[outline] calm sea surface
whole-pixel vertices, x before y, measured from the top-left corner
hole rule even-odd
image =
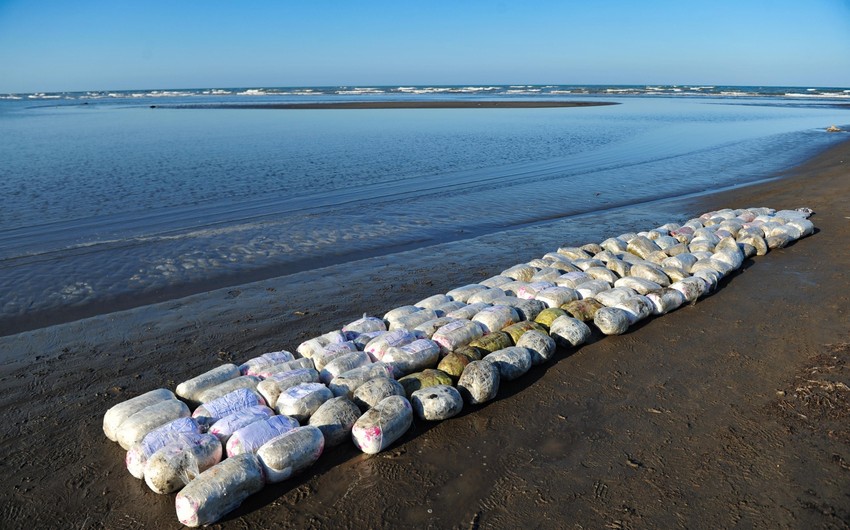
[[[850,123],[846,108],[837,107],[850,93],[841,89],[790,89],[756,92],[730,87],[675,92],[670,87],[627,92],[529,87],[448,91],[431,87],[401,87],[393,89],[230,91],[209,91],[12,95],[0,99],[0,333],[32,326],[38,315],[94,313],[115,305],[126,307],[248,281],[449,240],[461,240],[529,223],[712,189],[770,177],[845,137],[823,132],[826,125]],[[327,110],[219,109],[215,104],[420,99],[546,98],[613,101],[620,105],[579,108]],[[186,103],[210,105],[201,109],[162,108]]]

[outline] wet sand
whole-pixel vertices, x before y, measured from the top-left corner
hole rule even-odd
[[[550,108],[603,106],[620,104],[615,102],[593,101],[519,100],[444,100],[442,101],[363,101],[320,103],[255,103],[217,104],[210,105],[198,104],[176,105],[152,105],[151,108],[173,108],[196,109],[210,108],[221,109],[254,109],[307,110],[354,109],[459,109],[482,108]]]
[[[850,293],[848,239],[850,232],[850,142],[844,142],[776,181],[713,195],[641,206],[619,218],[617,212],[526,227],[464,243],[447,244],[298,274],[0,338],[4,453],[1,526],[5,528],[178,528],[172,496],[158,496],[124,470],[124,451],[101,434],[102,413],[115,403],[163,385],[173,389],[178,382],[224,361],[239,361],[274,348],[289,347],[368,312],[374,314],[489,275],[567,243],[579,244],[724,207],[813,207],[817,234],[749,262],[710,297],[660,318],[650,319],[622,336],[596,339],[574,352],[561,351],[556,360],[503,387],[497,400],[439,424],[419,423],[388,451],[369,458],[350,445],[329,450],[315,467],[296,479],[266,488],[219,524],[223,528],[433,527],[438,528],[595,528],[694,527],[847,528],[850,524],[850,329],[847,325]]]

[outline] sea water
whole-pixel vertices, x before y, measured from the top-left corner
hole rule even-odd
[[[250,281],[446,241],[460,241],[521,226],[765,179],[845,137],[824,132],[826,125],[850,123],[846,109],[834,104],[850,93],[842,89],[756,89],[749,87],[441,87],[257,89],[6,95],[0,105],[0,334],[40,325]],[[619,103],[611,106],[564,108],[283,110],[216,108],[223,104],[445,99],[568,99]],[[200,108],[178,108],[188,100]]]

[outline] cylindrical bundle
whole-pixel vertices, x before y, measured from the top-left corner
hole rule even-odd
[[[741,236],[737,239],[738,243],[747,244],[753,247],[756,251],[756,255],[761,256],[765,255],[769,250],[768,246],[764,238],[758,235],[748,234]]]
[[[620,302],[613,307],[625,310],[629,319],[629,325],[632,325],[648,317],[652,314],[654,307],[651,301],[644,296],[640,295],[636,295]]]
[[[192,404],[196,404],[200,403],[199,397],[201,393],[208,389],[240,376],[241,374],[239,367],[233,364],[225,364],[208,371],[200,375],[185,381],[177,385],[175,393],[180,397]]]
[[[227,455],[229,457],[244,453],[254,453],[265,443],[275,437],[299,426],[298,421],[288,416],[282,415],[276,415],[262,421],[252,423],[236,431],[229,439],[226,445]]]
[[[380,361],[363,366],[342,373],[332,379],[328,386],[332,393],[337,397],[342,396],[352,397],[354,392],[362,385],[368,381],[377,377],[393,378],[393,368],[389,365]]]
[[[459,379],[457,385],[458,390],[466,402],[470,404],[482,404],[495,398],[498,392],[500,381],[500,374],[498,369],[493,363],[483,361],[472,361],[467,365]]]
[[[449,302],[453,301],[452,297],[448,296],[444,294],[437,294],[426,298],[414,304],[417,307],[424,309],[430,309],[432,310],[441,305]]]
[[[712,257],[698,260],[691,269],[691,274],[696,275],[699,271],[708,270],[718,272],[721,276],[725,276],[732,272],[733,268],[727,263],[717,260]]]
[[[706,284],[704,280],[696,277],[692,277],[674,283],[670,285],[670,288],[674,289],[683,294],[687,302],[694,302],[706,292]]]
[[[587,271],[592,268],[596,268],[605,269],[605,263],[599,260],[596,260],[592,258],[584,259],[574,260],[572,263],[578,268],[583,271],[592,277],[594,275]]]
[[[508,381],[516,379],[527,373],[531,366],[531,354],[528,349],[520,347],[510,347],[489,354],[482,359],[483,362],[488,362],[496,366],[502,380]]]
[[[393,375],[397,377],[414,372],[429,368],[435,367],[439,359],[440,347],[436,342],[426,339],[420,339],[399,348],[392,348],[387,351],[382,360],[393,368]]]
[[[260,369],[256,374],[263,379],[268,379],[278,374],[295,370],[304,369],[314,369],[315,366],[311,358],[299,358],[294,360],[273,365],[269,367]]]
[[[591,254],[584,250],[578,247],[563,247],[559,247],[556,252],[572,261],[578,260],[587,259],[591,258]]]
[[[584,272],[589,275],[593,278],[598,280],[602,280],[612,284],[617,281],[620,277],[613,271],[606,267],[597,266],[587,268]]]
[[[455,381],[459,378],[465,368],[472,360],[470,357],[457,352],[452,352],[441,359],[437,367],[437,369],[445,373]]]
[[[517,347],[526,349],[530,354],[532,365],[536,365],[541,364],[551,359],[554,355],[556,351],[556,345],[553,339],[549,335],[542,331],[536,330],[530,330],[523,334],[517,343]]]
[[[265,368],[284,362],[288,362],[294,360],[294,356],[291,352],[284,350],[269,352],[257,357],[250,359],[238,367],[242,375],[258,375],[258,370]]]
[[[446,314],[446,318],[450,318],[458,320],[469,320],[476,314],[484,308],[489,306],[490,304],[482,302],[470,304]]]
[[[485,335],[469,343],[468,346],[484,351],[482,352],[490,353],[513,345],[510,335],[502,331],[497,331]]]
[[[479,286],[480,285],[490,288],[497,287],[502,284],[514,281],[514,279],[506,276],[498,275],[479,282]],[[466,303],[472,303],[468,299]]]
[[[232,392],[198,407],[193,413],[192,417],[199,421],[202,427],[211,425],[220,419],[228,415],[241,409],[258,405],[265,405],[265,402],[256,390],[246,389],[239,389]]]
[[[302,368],[299,369],[273,374],[267,379],[258,384],[257,389],[270,408],[275,408],[279,396],[282,392],[299,384],[304,383],[319,383],[319,374],[314,368]]]
[[[552,281],[535,281],[537,282],[527,283],[514,291],[518,298],[530,300],[535,298],[540,291],[556,286]],[[500,287],[507,292],[504,286]]]
[[[199,402],[203,404],[214,400],[235,390],[242,389],[255,389],[261,380],[258,376],[240,376],[205,390],[197,395]]]
[[[617,254],[627,252],[628,245],[624,240],[614,237],[616,238],[608,238],[599,245],[604,249],[612,253]]]
[[[512,344],[516,344],[524,334],[529,331],[534,330],[545,332],[545,328],[536,322],[532,321],[522,321],[503,328],[502,331],[508,334],[511,338]]]
[[[603,280],[590,280],[579,285],[574,289],[581,295],[582,299],[591,298],[602,291],[606,291],[612,288],[611,284]]]
[[[439,305],[433,309],[437,314],[441,316],[445,316],[449,313],[461,308],[465,307],[467,305],[465,302],[455,301],[451,301]]]
[[[618,288],[627,288],[632,292],[631,295],[636,294],[644,295],[650,292],[662,289],[661,285],[652,281],[643,278],[635,277],[625,277],[615,282],[615,290]],[[596,299],[601,301],[607,305],[611,305],[600,299],[600,295],[596,295]]]
[[[660,266],[655,266],[643,263],[632,264],[630,271],[630,277],[642,278],[653,282],[663,287],[666,287],[670,285],[670,279],[660,270]]]
[[[445,316],[434,319],[425,322],[416,326],[414,330],[422,332],[425,336],[425,337],[430,339],[439,328],[457,319]]]
[[[186,526],[193,527],[215,523],[225,515],[239,506],[246,498],[262,489],[265,484],[262,467],[254,453],[245,453],[226,459],[202,473],[178,493],[175,502],[176,513],[179,521]]]
[[[386,323],[380,318],[368,316],[364,314],[363,317],[348,324],[342,328],[347,338],[349,333],[358,333],[356,334],[368,333],[378,331],[387,331]]]
[[[495,305],[484,309],[473,317],[472,321],[480,323],[486,333],[498,331],[520,320],[516,310],[509,306],[499,305]]]
[[[267,406],[259,405],[242,409],[222,418],[214,423],[207,432],[214,435],[220,440],[222,444],[226,444],[228,440],[233,433],[241,428],[258,421],[263,421],[274,415],[274,411]]]
[[[344,343],[347,339],[346,334],[339,330],[335,330],[306,341],[300,344],[296,350],[300,356],[308,359],[321,352],[331,344]]]
[[[658,315],[665,314],[683,305],[686,301],[684,295],[678,290],[670,288],[663,288],[663,289],[649,293],[645,295],[653,305],[653,314]]]
[[[575,301],[565,304],[560,308],[566,311],[573,317],[583,322],[593,321],[595,317],[596,312],[604,306],[601,303],[593,298]]]
[[[544,268],[548,268],[551,262],[544,259],[537,258],[530,260],[527,264],[539,270],[538,272]],[[530,281],[534,281],[533,279]]]
[[[474,321],[458,320],[442,327],[432,336],[432,340],[440,346],[441,353],[446,354],[468,344],[472,341],[484,335],[485,330],[482,325]]]
[[[334,360],[345,355],[359,351],[354,343],[350,341],[345,341],[347,342],[328,345],[322,352],[318,352],[311,358],[316,368],[321,373],[325,366]]]
[[[506,276],[515,280],[528,282],[537,271],[537,269],[527,264],[518,264],[501,272],[501,276]]]
[[[424,420],[433,421],[440,421],[451,418],[461,412],[463,405],[463,400],[459,392],[451,386],[447,385],[437,385],[413,392],[411,396],[411,405],[417,416]]]
[[[555,319],[552,323],[549,329],[550,336],[553,338],[557,345],[563,348],[567,348],[576,347],[590,340],[591,330],[583,321],[567,316],[562,316]]]
[[[123,449],[127,450],[135,444],[143,440],[147,434],[157,428],[177,419],[190,416],[190,412],[185,403],[176,399],[171,399],[158,402],[148,406],[129,417],[119,425],[115,433],[116,439]]]
[[[422,309],[412,305],[405,305],[393,309],[389,311],[384,315],[383,319],[387,324],[389,330],[393,330],[396,326],[395,325],[398,320],[414,313],[418,312]]]
[[[800,237],[806,237],[814,233],[814,226],[812,222],[806,219],[799,218],[801,219],[793,219],[787,222],[787,224],[796,228],[800,231]]]
[[[222,455],[222,445],[218,438],[211,434],[199,434],[190,439],[186,439],[173,442],[159,449],[147,460],[144,470],[145,482],[152,491],[159,494],[168,494],[179,490],[203,472],[221,461]]]
[[[399,384],[404,388],[405,396],[409,398],[414,391],[432,386],[441,385],[452,385],[452,379],[448,374],[437,369],[426,369],[420,372],[413,373],[403,377],[398,380]]]
[[[492,287],[489,289],[484,291],[480,291],[470,296],[467,302],[470,304],[486,303],[487,304],[497,303],[500,298],[507,296],[504,290],[498,287]]]
[[[276,405],[276,411],[281,414],[293,417],[301,423],[305,423],[314,412],[326,401],[334,397],[331,391],[324,385],[320,383],[301,383],[282,392],[278,398]]]
[[[364,351],[369,342],[387,333],[386,331],[376,331],[374,332],[369,332],[357,334],[357,336],[350,339],[355,345],[359,351]]]
[[[683,268],[675,267],[668,265],[662,265],[661,270],[666,276],[670,278],[671,283],[689,277],[689,273],[685,272]]]
[[[512,307],[517,313],[519,317],[519,320],[534,320],[539,313],[548,307],[544,302],[537,300],[529,300],[512,297],[506,297],[498,301],[498,304]]]
[[[703,280],[706,286],[706,292],[710,292],[716,289],[722,277],[720,273],[712,269],[704,269],[694,272],[693,278],[699,278]]]
[[[577,291],[571,288],[566,287],[556,286],[539,291],[534,299],[541,301],[550,308],[558,308],[562,305],[571,301],[580,299],[581,297]]]
[[[662,263],[663,266],[672,266],[680,268],[686,272],[689,273],[692,266],[698,259],[696,256],[690,253],[684,253],[665,259]]]
[[[271,483],[281,482],[300,472],[314,464],[321,455],[324,449],[324,438],[320,429],[314,426],[304,426],[295,428],[268,441],[257,452],[257,457],[263,468],[266,482]]]
[[[652,254],[656,252],[660,252],[661,248],[653,241],[645,236],[637,236],[629,241],[627,247],[627,251],[644,259],[649,259]]]
[[[385,398],[361,416],[354,425],[352,429],[352,437],[355,445],[363,452],[369,454],[376,454],[385,449],[401,437],[412,425],[413,414],[411,405],[406,398],[399,396],[390,396]]]
[[[149,457],[162,447],[178,440],[200,434],[199,426],[192,418],[186,417],[174,420],[150,432],[139,442],[133,445],[127,452],[125,462],[128,470],[133,477],[140,479],[144,479],[144,467]]]
[[[486,290],[489,287],[479,284],[470,284],[452,290],[447,293],[446,294],[456,301],[467,303],[470,296],[480,291]]]
[[[320,373],[320,381],[326,385],[330,383],[333,378],[340,374],[350,370],[368,365],[372,363],[371,359],[367,353],[358,351],[338,357],[331,361],[323,367]]]
[[[389,332],[378,337],[366,345],[364,351],[369,354],[372,359],[378,361],[382,360],[384,353],[390,348],[403,346],[411,343],[421,337],[419,336],[418,332],[414,332],[402,329]]]
[[[628,329],[630,322],[628,314],[624,310],[614,307],[603,307],[596,312],[594,318],[594,323],[601,332],[606,335],[618,335],[623,333]]]
[[[565,310],[564,310],[559,307],[555,307],[551,308],[548,308],[541,312],[534,320],[534,321],[542,326],[548,330],[554,320],[561,316],[563,316],[567,314]]]
[[[323,435],[326,447],[332,447],[340,444],[347,440],[350,440],[352,427],[362,413],[357,405],[347,397],[343,396],[331,399],[322,404],[310,418],[309,424],[320,429]]]
[[[174,394],[169,390],[162,388],[154,390],[148,392],[117,404],[106,411],[103,418],[103,431],[107,438],[113,441],[117,441],[116,431],[121,424],[132,415],[151,405],[164,401],[176,399]]]
[[[628,286],[629,282],[623,282],[618,286],[608,290],[597,293],[592,297],[607,307],[613,306],[628,298],[635,296],[637,292]]]
[[[391,322],[389,328],[390,330],[403,329],[413,329],[417,326],[423,323],[436,318],[440,317],[434,310],[428,309],[421,309],[421,310],[399,318]]]
[[[406,395],[404,389],[400,383],[394,379],[381,377],[377,377],[366,382],[357,388],[353,394],[353,402],[364,412],[373,407],[378,403],[385,398],[393,395],[402,396]]]
[[[554,284],[554,280],[560,277],[564,272],[560,269],[547,265],[541,268],[531,279],[531,283],[540,282],[548,282]]]

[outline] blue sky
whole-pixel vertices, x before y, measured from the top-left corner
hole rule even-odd
[[[530,1],[351,1],[179,0],[138,2],[79,0],[0,0],[0,92],[15,92],[166,88],[340,85],[475,84],[702,84],[850,86],[850,0],[638,1],[634,0]]]

